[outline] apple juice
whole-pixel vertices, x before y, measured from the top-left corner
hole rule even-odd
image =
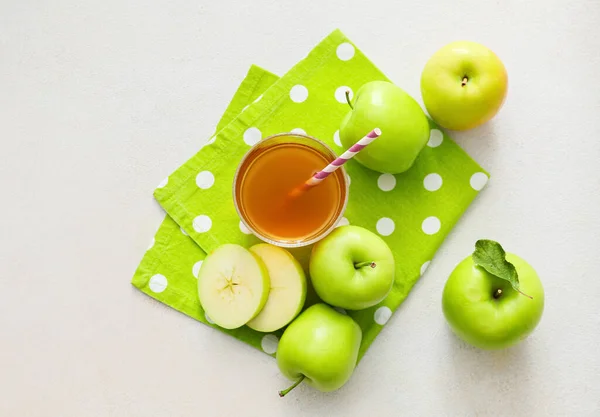
[[[310,188],[294,197],[289,196],[291,192],[335,159],[335,154],[321,142],[303,135],[283,134],[268,138],[256,145],[246,156],[239,167],[236,176],[234,193],[239,214],[256,234],[283,246],[300,246],[317,240],[333,228],[342,215],[347,199],[347,188],[345,172],[340,169],[330,175],[318,185]]]

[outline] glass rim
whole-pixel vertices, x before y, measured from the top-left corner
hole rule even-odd
[[[281,137],[297,137],[310,140],[315,142],[327,150],[335,159],[337,155],[329,145],[317,138],[306,134],[291,132],[286,132],[272,135],[260,140],[247,151],[241,159],[235,171],[232,190],[234,206],[242,224],[255,236],[267,243],[284,248],[297,248],[312,245],[325,237],[333,231],[343,217],[349,200],[349,186],[348,175],[344,166],[338,168],[342,171],[344,195],[341,208],[331,225],[310,239],[302,240],[277,240],[263,234],[251,226],[246,220],[242,214],[236,193],[237,186],[241,170],[245,162],[248,158],[260,145],[264,145],[264,142]]]

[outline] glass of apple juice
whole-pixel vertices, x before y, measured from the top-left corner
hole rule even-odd
[[[243,158],[235,174],[233,185],[234,204],[242,222],[252,233],[265,242],[288,248],[307,246],[323,238],[333,230],[342,217],[348,201],[349,184],[347,175],[343,167],[330,175],[318,185],[309,188],[299,194],[292,197],[290,193],[334,160],[336,156],[332,149],[320,140],[303,134],[289,133],[282,133],[264,139],[252,147]]]

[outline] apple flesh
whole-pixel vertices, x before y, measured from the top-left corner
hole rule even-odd
[[[508,77],[505,67],[500,59],[490,50],[484,46],[475,42],[461,41],[451,43],[438,50],[429,60],[423,70],[421,80],[421,89],[423,101],[428,112],[435,122],[445,128],[457,130],[464,130],[472,128],[487,122],[500,110],[506,97],[508,86]]]
[[[357,323],[350,317],[339,313],[327,305],[320,303],[310,307],[300,314],[285,330],[279,342],[276,357],[278,366],[283,375],[295,382],[291,387],[280,392],[280,396],[284,396],[301,382],[305,383],[321,391],[326,392],[337,390],[345,384],[351,376],[357,363],[359,349],[362,338],[362,332]]]
[[[505,259],[514,265],[518,273],[521,293],[513,289],[510,283],[491,274],[475,264],[471,256],[464,259],[452,272],[444,287],[442,301],[443,311],[450,327],[457,336],[472,345],[482,349],[502,349],[515,344],[529,335],[540,321],[544,307],[544,291],[540,280],[535,270],[525,261],[516,255],[508,253]]]
[[[269,292],[270,283],[267,268],[259,257],[239,245],[231,244],[224,244],[215,249],[204,260],[198,276],[198,293],[200,302],[204,310],[218,326],[228,329],[239,328],[256,316],[266,303]]]
[[[392,83],[384,81],[375,81],[364,84],[357,92],[354,101],[353,107],[342,121],[340,128],[340,139],[345,148],[349,148],[374,128],[380,128],[382,132],[381,136],[352,158],[366,167],[379,172],[394,174],[404,172],[410,168],[428,140],[430,131],[429,123],[425,114],[417,102],[404,91]]]
[[[261,332],[272,332],[284,327],[292,321],[302,310],[306,297],[307,284],[305,274],[299,262],[285,249],[267,244],[257,244],[248,250],[260,258],[266,266],[270,277],[270,289],[267,301],[259,314],[247,323],[248,327]]]
[[[350,225],[337,228],[325,238],[317,243],[313,248],[309,266],[312,285],[319,297],[328,304],[350,310],[358,310],[368,308],[382,301],[388,294],[393,286],[395,274],[395,266],[393,253],[383,239],[374,233],[361,227]]]

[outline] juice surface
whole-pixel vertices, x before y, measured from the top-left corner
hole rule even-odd
[[[338,170],[325,179],[322,183],[304,192],[298,197],[290,198],[289,193],[308,179],[316,172],[324,168],[330,161],[319,151],[303,144],[291,143],[281,143],[257,152],[248,163],[240,188],[240,202],[246,217],[255,229],[261,233],[274,239],[301,240],[311,236],[328,227],[339,213],[344,195],[342,171]]]

